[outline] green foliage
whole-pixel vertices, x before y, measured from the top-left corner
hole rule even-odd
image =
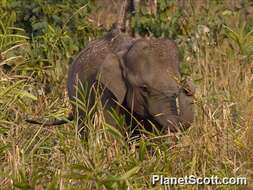
[[[101,35],[103,30],[95,26],[87,19],[94,7],[92,0],[37,0],[33,1],[23,0],[1,0],[0,5],[0,186],[4,189],[157,189],[167,188],[158,185],[152,186],[149,178],[153,174],[182,177],[188,175],[194,175],[202,177],[216,175],[220,177],[243,176],[248,177],[248,186],[215,186],[216,189],[239,189],[252,188],[252,134],[253,129],[252,110],[253,105],[252,52],[252,21],[245,17],[244,9],[234,10],[228,9],[223,1],[210,1],[203,7],[194,6],[194,1],[186,1],[186,7],[179,7],[176,0],[158,0],[156,13],[151,13],[147,7],[139,7],[131,25],[137,34],[176,39],[181,53],[183,75],[190,75],[198,86],[195,98],[196,106],[196,116],[192,127],[185,133],[161,135],[158,130],[153,133],[143,131],[140,141],[134,141],[128,136],[124,118],[113,110],[110,114],[118,127],[111,126],[105,123],[102,105],[98,102],[90,110],[84,100],[88,89],[83,85],[83,97],[74,101],[82,111],[86,113],[84,124],[89,131],[87,139],[80,139],[77,132],[78,118],[64,126],[54,127],[33,126],[25,122],[26,116],[62,118],[70,111],[66,91],[66,78],[69,58],[74,55],[91,40]],[[174,186],[173,189],[198,189],[200,186]]]
[[[253,53],[253,28],[250,29],[252,30],[247,29],[247,26],[245,22],[243,22],[240,27],[236,29],[237,31],[234,30],[227,26],[224,26],[226,36],[230,39],[229,41],[235,52],[242,54],[240,55],[251,56]]]
[[[135,31],[141,35],[152,35],[156,37],[161,37],[159,36],[167,37],[175,39],[177,35],[180,35],[181,31],[180,32],[179,22],[178,22],[181,15],[181,14],[180,10],[176,8],[176,1],[172,0],[173,1],[167,0],[159,0],[158,2],[157,11],[156,9],[157,14],[154,14],[147,10],[147,7],[141,6],[137,11],[136,9],[136,14],[134,18],[133,16],[132,23],[132,27]]]
[[[87,16],[93,8],[93,4],[89,1],[84,1],[76,0],[71,2],[67,1],[37,0],[32,2],[28,0],[14,0],[10,1],[2,1],[0,10],[1,16],[1,21],[0,23],[2,32],[5,36],[4,38],[17,37],[22,38],[20,37],[28,36],[29,42],[28,50],[25,56],[31,63],[22,68],[22,72],[29,74],[32,70],[34,75],[38,75],[42,81],[49,75],[47,70],[56,69],[57,65],[56,62],[62,62],[61,67],[66,69],[68,59],[85,46],[89,39],[101,35],[101,29],[97,28],[91,23],[88,21]],[[19,35],[20,31],[14,31],[6,37],[6,33],[6,29],[13,26],[21,28],[23,31],[22,36]],[[11,43],[7,46],[13,47]],[[53,77],[51,80],[56,80]],[[3,51],[4,47],[0,49]]]
[[[58,29],[60,28],[65,30],[69,28],[69,31],[73,32],[83,27],[87,27],[90,25],[85,21],[86,15],[92,10],[92,3],[88,0],[83,1],[79,0],[70,1],[38,0],[33,1],[25,0],[13,0],[2,4],[2,11],[7,12],[15,17],[15,22],[19,27],[24,28],[27,33],[31,37],[35,37],[39,35],[43,35],[44,31],[47,29],[48,25],[52,25]],[[77,13],[73,15],[76,11]]]

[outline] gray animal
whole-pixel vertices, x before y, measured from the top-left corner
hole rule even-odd
[[[151,122],[162,131],[168,131],[177,132],[180,128],[185,129],[189,127],[193,120],[194,116],[193,104],[194,86],[190,81],[186,81],[183,87],[176,81],[181,77],[179,68],[180,64],[177,46],[174,42],[166,39],[135,39],[122,32],[126,29],[127,9],[133,14],[133,1],[128,0],[124,0],[120,12],[120,16],[114,28],[102,39],[92,42],[76,56],[69,70],[67,84],[68,94],[73,106],[73,114],[68,117],[69,120],[73,120],[74,116],[78,116],[80,125],[82,125],[82,120],[86,115],[85,110],[76,105],[74,101],[88,102],[87,107],[88,110],[95,104],[98,88],[102,93],[100,97],[102,104],[106,110],[116,109],[121,114],[130,115],[131,121],[133,116],[137,118],[147,128]],[[67,121],[60,120],[56,121],[43,123],[45,125],[57,125],[65,123]],[[85,85],[90,96],[84,96],[81,89]],[[106,121],[113,124],[111,116],[105,111]],[[42,124],[33,120],[26,120],[31,123]]]
[[[122,106],[142,123],[147,126],[150,121],[161,131],[168,131],[175,132],[179,130],[188,128],[191,124],[194,118],[193,101],[193,97],[195,89],[192,82],[186,81],[185,88],[181,87],[177,80],[181,77],[179,66],[180,64],[177,46],[173,41],[165,39],[134,39],[116,29],[106,35],[103,39],[93,42],[76,56],[69,70],[67,86],[69,98],[73,102],[77,99],[83,102],[89,102],[88,108],[94,106],[97,86],[102,87],[102,91],[101,100],[106,110],[117,109]],[[84,111],[73,103],[73,112],[75,116],[77,113],[81,123],[85,115]],[[84,97],[80,90],[84,84],[90,93],[89,97]],[[107,117],[110,123],[112,118]],[[45,125],[56,124],[54,123],[48,123]],[[63,124],[59,120],[57,124]]]
[[[101,99],[106,109],[115,108],[120,104],[137,118],[145,123],[153,122],[160,130],[168,130],[175,132],[182,128],[188,128],[192,122],[194,116],[193,103],[194,85],[189,81],[187,81],[186,88],[182,88],[177,81],[181,76],[179,68],[180,64],[177,46],[174,42],[166,39],[133,39],[123,33],[117,32],[106,36],[104,40],[93,43],[87,48],[80,53],[74,61],[69,72],[68,85],[69,98],[73,100],[75,97],[82,98],[75,91],[77,84],[77,78],[82,84],[86,81],[89,90],[98,82],[105,87],[102,94]],[[94,99],[95,93],[89,98],[90,106],[94,104]],[[80,118],[84,117],[84,111],[78,110]]]
[[[192,122],[194,117],[193,104],[194,85],[189,81],[186,82],[187,88],[181,88],[177,80],[180,78],[180,71],[179,67],[180,65],[178,51],[176,44],[173,41],[165,39],[138,39],[131,47],[126,54],[123,55],[123,60],[121,65],[122,78],[118,79],[124,81],[126,85],[124,90],[116,93],[121,95],[116,97],[119,100],[125,98],[127,108],[139,118],[146,120],[147,119],[153,122],[161,130],[175,132],[182,128],[188,128]]]

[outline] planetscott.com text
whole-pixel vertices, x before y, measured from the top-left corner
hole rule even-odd
[[[198,177],[193,175],[181,177],[169,177],[161,175],[152,175],[151,177],[151,181],[152,185],[158,184],[161,185],[247,185],[247,178],[245,177],[225,177],[221,178],[217,176],[202,177]]]

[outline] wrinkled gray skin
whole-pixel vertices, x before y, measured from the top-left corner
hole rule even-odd
[[[133,44],[134,39],[127,35],[121,32],[117,29],[114,29],[110,32],[102,39],[91,42],[85,49],[80,52],[74,60],[69,70],[68,77],[67,85],[69,98],[73,102],[77,98],[83,101],[89,102],[89,109],[94,105],[96,93],[92,89],[97,88],[98,80],[105,89],[103,90],[102,99],[102,104],[108,109],[113,108],[117,108],[116,101],[122,104],[124,97],[120,95],[125,92],[126,88],[122,76],[122,72],[120,66],[120,58],[129,48]],[[83,96],[77,93],[76,89],[81,89],[81,85],[88,85],[88,90],[90,90],[89,100],[85,99],[84,101],[82,98]],[[81,109],[77,109],[73,103],[73,112],[78,115],[81,123],[81,119],[85,117],[85,113]],[[107,117],[106,120],[111,120],[111,118]],[[121,99],[117,99],[117,97]]]
[[[75,97],[82,98],[76,94],[77,77],[83,85],[87,81],[89,90],[99,80],[101,84],[105,87],[102,98],[102,102],[107,109],[118,107],[114,100],[125,107],[139,119],[145,121],[149,120],[155,124],[158,129],[166,131],[176,132],[180,128],[188,128],[192,122],[194,117],[193,104],[194,85],[190,82],[187,82],[187,89],[184,89],[179,86],[175,79],[180,78],[178,49],[175,43],[169,40],[161,39],[140,39],[136,40],[122,33],[113,31],[107,35],[104,39],[93,42],[76,57],[69,71],[68,84],[68,95],[72,101]],[[91,107],[94,103],[94,91],[89,100]],[[83,111],[78,110],[80,118],[84,117]],[[178,101],[179,109],[177,106],[177,97]],[[77,109],[73,106],[75,112]]]
[[[123,78],[127,85],[126,101],[129,108],[136,114],[152,121],[161,130],[168,130],[175,133],[180,128],[188,128],[192,122],[194,117],[193,104],[194,85],[188,81],[187,90],[180,87],[176,79],[180,79],[179,60],[178,50],[175,43],[169,40],[163,39],[141,39],[136,41],[126,54],[123,57]],[[177,110],[177,96],[179,106]]]

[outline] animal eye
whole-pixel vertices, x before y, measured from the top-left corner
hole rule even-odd
[[[140,87],[142,90],[142,91],[147,92],[148,92],[148,87],[145,85],[144,85]]]

